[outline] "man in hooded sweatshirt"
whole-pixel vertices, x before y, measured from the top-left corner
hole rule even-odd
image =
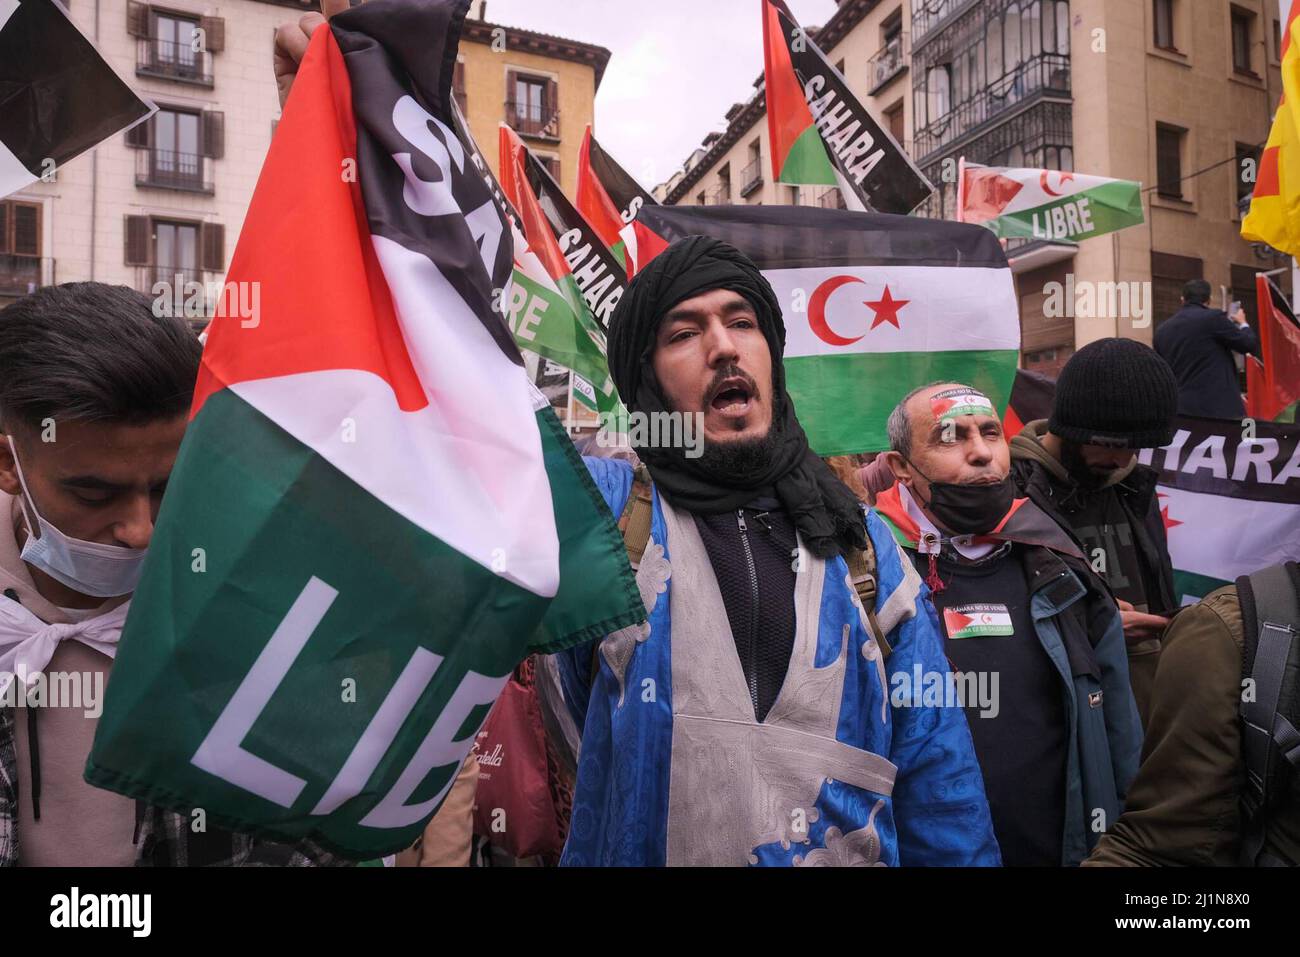
[[[1050,514],[1077,539],[1088,562],[1114,593],[1120,608],[1128,650],[1130,676],[1144,728],[1163,630],[1177,607],[1164,518],[1156,491],[1157,472],[1137,462],[1137,450],[1161,446],[1172,440],[1177,402],[1177,383],[1167,363],[1149,347],[1130,339],[1106,338],[1088,344],[1070,357],[1057,380],[1051,418],[1031,422],[1010,442],[1013,474],[1021,493]]]
[[[726,243],[696,235],[675,241],[634,278],[611,318],[608,355],[612,379],[633,416],[696,415],[703,428],[703,455],[681,447],[637,446],[651,481],[636,488],[629,463],[589,458],[588,467],[615,516],[644,501],[645,542],[636,577],[650,620],[558,656],[566,700],[583,735],[570,831],[562,862],[585,865],[994,865],[1000,862],[978,765],[962,710],[910,692],[914,676],[944,681],[949,672],[924,586],[880,519],[867,511],[811,450],[784,387],[784,323],[774,292],[752,261]],[[876,597],[865,608],[852,567],[868,547],[874,553]]]

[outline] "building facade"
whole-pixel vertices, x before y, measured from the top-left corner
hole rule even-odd
[[[844,0],[824,27],[810,34],[862,101],[885,122],[937,189],[916,214],[955,219],[958,160],[1001,166],[1024,166],[1141,181],[1145,223],[1077,244],[1043,240],[1007,242],[1021,310],[1023,366],[1053,375],[1077,348],[1097,338],[1118,334],[1150,343],[1155,327],[1177,309],[1182,282],[1200,276],[1211,282],[1217,303],[1240,299],[1254,319],[1254,274],[1286,266],[1284,257],[1238,236],[1257,161],[1281,90],[1278,0]],[[838,191],[772,184],[761,76],[750,99],[728,111],[726,130],[710,135],[656,195],[667,203],[838,203]],[[1289,290],[1289,272],[1278,279]]]
[[[0,200],[0,306],[42,285],[84,280],[123,284],[151,294],[157,282],[214,283],[222,281],[280,113],[272,66],[274,29],[318,8],[315,0],[227,0],[216,6],[197,0],[170,0],[158,5],[126,0],[66,0],[69,16],[131,87],[159,106],[155,116],[74,159],[47,179]],[[475,138],[495,167],[500,122],[509,122],[552,167],[570,195],[576,182],[577,153],[587,124],[592,121],[594,96],[610,53],[604,48],[486,22],[481,2],[466,21],[453,87]],[[218,298],[209,292],[204,305],[209,315]]]

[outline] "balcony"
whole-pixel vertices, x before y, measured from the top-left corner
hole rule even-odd
[[[908,68],[907,53],[907,34],[901,33],[896,35],[869,60],[869,74],[871,78],[871,85],[868,94],[873,95],[896,77],[902,74]]]
[[[191,44],[150,38],[139,38],[137,42],[136,75],[163,78],[210,88],[214,86],[210,55],[205,51],[194,51]]]
[[[821,208],[830,209],[847,209],[841,190],[837,187],[827,187],[815,199],[815,204]]]
[[[762,166],[761,158],[756,158],[741,171],[741,179],[740,196],[744,198],[749,196],[763,183]]]
[[[976,4],[980,0],[912,0],[911,25],[914,37],[919,42],[928,35],[955,18]]]
[[[506,100],[506,121],[519,135],[550,140],[560,139],[559,124],[559,111],[534,101],[529,102]]]
[[[1042,54],[1021,64],[1014,70],[988,85],[916,131],[915,135],[916,153],[913,157],[922,163],[938,151],[951,148],[960,140],[974,137],[980,129],[996,121],[1022,103],[1049,94],[1069,96],[1071,88],[1069,55],[1060,54]]]
[[[729,182],[724,182],[711,190],[706,192],[705,204],[714,206],[721,205],[727,205],[731,203],[731,191]]]
[[[20,297],[34,292],[40,287],[53,284],[54,278],[54,259],[18,254],[0,254],[0,296]]]
[[[210,163],[205,156],[160,149],[143,149],[137,152],[136,177],[136,186],[178,190],[213,195],[214,189]]]

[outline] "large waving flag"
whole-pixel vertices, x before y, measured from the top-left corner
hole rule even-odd
[[[500,124],[500,184],[522,220],[522,242],[516,239],[514,279],[506,306],[509,322],[518,344],[576,373],[575,395],[596,411],[613,411],[618,403],[605,356],[605,335],[589,308],[528,178],[526,146],[509,126]]]
[[[1019,315],[1011,273],[997,239],[986,229],[942,220],[786,206],[675,207],[659,206],[642,210],[637,221],[653,239],[635,265],[639,269],[671,241],[692,234],[710,235],[738,247],[760,267],[781,301],[787,335],[784,362],[787,386],[813,449],[824,456],[888,449],[885,420],[899,400],[913,388],[938,380],[955,380],[981,389],[1002,411],[1010,393],[1019,355]]]
[[[934,191],[932,186],[885,127],[879,123],[849,89],[844,78],[797,23],[783,0],[762,0],[766,106],[774,181],[795,185],[838,186],[849,209],[908,214]]]
[[[627,236],[623,235],[624,227],[633,222],[642,207],[659,205],[596,141],[588,124],[580,149],[576,201],[578,211],[595,230],[620,263],[626,260],[625,247],[628,242],[635,243],[638,235],[636,228]]]
[[[1017,237],[1061,241],[1077,241],[1142,223],[1144,219],[1139,182],[1044,169],[988,167],[963,162],[959,173],[958,218],[962,222],[983,224],[1001,238]]]
[[[1245,240],[1262,242],[1293,256],[1300,256],[1300,113],[1300,49],[1297,45],[1295,32],[1300,3],[1292,3],[1282,41],[1281,71],[1283,90],[1256,174],[1256,180],[1249,211],[1242,221],[1241,234]]]
[[[75,26],[59,3],[48,0],[0,0],[0,198],[31,184],[117,132],[147,118],[154,109],[130,89]]]
[[[312,37],[250,207],[227,281],[260,284],[261,314],[248,321],[218,316],[208,339],[191,417],[132,608],[86,774],[91,783],[173,809],[201,808],[213,824],[288,840],[311,837],[346,856],[369,858],[409,846],[439,805],[511,669],[531,650],[553,650],[640,621],[645,615],[614,524],[556,419],[527,382],[519,353],[493,299],[512,274],[512,233],[452,121],[450,74],[468,1],[375,0],[338,15]]]
[[[1285,409],[1300,400],[1300,324],[1285,297],[1267,275],[1261,273],[1257,275],[1258,330],[1262,360],[1258,360],[1252,355],[1246,355],[1247,379],[1247,413],[1253,418],[1271,420],[1279,418]]]

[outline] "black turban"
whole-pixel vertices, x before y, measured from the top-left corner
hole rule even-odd
[[[654,258],[630,283],[611,316],[607,345],[610,374],[628,410],[646,414],[669,412],[651,364],[657,330],[665,314],[682,301],[712,290],[727,289],[743,295],[752,305],[772,356],[773,456],[746,474],[713,475],[703,458],[687,458],[683,448],[635,447],[658,487],[674,505],[691,512],[710,514],[735,510],[757,498],[775,496],[788,511],[810,552],[823,559],[867,545],[861,507],[856,497],[812,451],[786,391],[782,358],[786,332],[774,291],[753,262],[733,246],[706,236],[689,236],[676,241]]]

